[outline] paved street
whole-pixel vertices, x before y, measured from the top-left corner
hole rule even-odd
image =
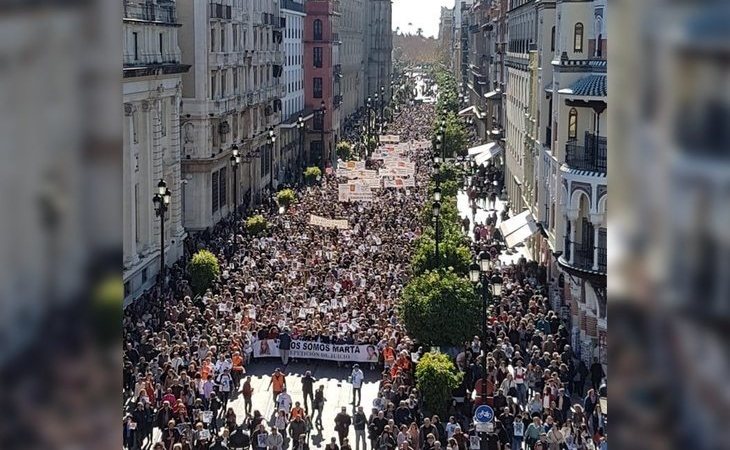
[[[310,446],[323,447],[331,438],[338,436],[334,431],[334,417],[344,405],[351,416],[354,411],[352,403],[352,386],[347,381],[352,369],[350,364],[337,367],[337,362],[323,361],[314,361],[309,365],[303,362],[290,362],[284,371],[287,379],[287,389],[293,400],[303,402],[301,378],[308,369],[316,380],[315,391],[319,385],[325,385],[324,389],[326,401],[323,413],[322,430],[312,429]],[[275,407],[271,389],[269,388],[270,376],[276,368],[284,368],[279,358],[259,359],[247,368],[248,375],[252,376],[252,384],[254,389],[252,410],[261,412],[266,419],[269,426],[273,425]],[[362,388],[362,405],[367,416],[378,391],[379,373],[361,365],[366,378]],[[227,405],[234,408],[239,423],[245,422],[244,398],[240,395]],[[354,431],[351,426],[349,438],[354,449],[355,439]],[[157,441],[160,436],[160,430],[155,430],[154,437]]]
[[[469,237],[473,240],[474,236],[473,231],[475,223],[485,223],[487,216],[495,210],[490,209],[486,210],[480,207],[477,207],[476,220],[472,214],[472,211],[469,205],[468,197],[464,191],[460,191],[457,195],[457,207],[461,217],[468,217],[470,220],[470,228]],[[525,245],[520,245],[509,251],[501,253],[500,258],[503,264],[508,265],[516,262],[523,255],[527,260],[531,259],[526,250]],[[501,224],[501,218],[499,213],[503,210],[505,202],[498,198],[495,205],[497,213],[497,224]]]

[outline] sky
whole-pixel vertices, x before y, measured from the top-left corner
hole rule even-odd
[[[398,26],[402,32],[416,34],[416,31],[419,27],[423,29],[423,36],[437,37],[439,24],[441,6],[454,7],[454,0],[393,0],[392,7],[392,26],[394,31]]]

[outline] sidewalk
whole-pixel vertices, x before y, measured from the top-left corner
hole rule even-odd
[[[457,208],[461,218],[468,217],[470,221],[469,239],[474,240],[473,230],[475,223],[483,224],[487,218],[494,210],[486,210],[480,207],[477,207],[476,218],[472,216],[472,212],[469,203],[469,199],[465,192],[460,190],[457,195]],[[500,261],[505,265],[509,265],[517,262],[520,257],[523,257],[529,261],[532,260],[524,245],[521,245],[503,252],[500,256]],[[505,202],[498,198],[495,205],[497,213],[497,225],[501,224],[501,218],[499,213],[504,209]]]

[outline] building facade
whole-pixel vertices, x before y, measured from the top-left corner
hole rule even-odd
[[[605,0],[574,2],[556,0],[553,11],[546,2],[543,9],[538,8],[538,72],[537,89],[541,94],[537,112],[534,145],[538,150],[535,184],[532,195],[543,231],[541,237],[535,236],[529,246],[535,256],[549,265],[553,286],[551,296],[555,305],[564,307],[572,325],[572,345],[586,362],[597,356],[602,363],[606,363],[606,336],[607,322],[606,309],[607,235],[607,61],[606,57],[607,35],[607,6]]]
[[[393,44],[392,21],[392,0],[369,0],[367,6],[368,19],[367,26],[367,38],[368,44],[366,97],[375,98],[376,92],[379,96],[383,86],[386,96],[385,101],[390,98],[390,84],[392,76],[392,58]]]
[[[179,23],[177,19],[176,3],[172,1],[150,1],[146,3],[124,3],[123,28],[123,209],[123,277],[125,293],[125,305],[154,283],[160,267],[161,246],[164,245],[165,263],[172,263],[183,255],[183,240],[185,236],[182,220],[182,196],[179,119],[182,94],[181,77],[190,67],[181,63],[181,53],[178,46]],[[169,209],[164,218],[163,231],[152,201],[160,180],[164,180],[172,194]],[[161,231],[165,239],[161,245]]]
[[[268,130],[273,129],[278,136],[285,85],[280,82],[283,72],[282,40],[283,23],[278,0],[247,1],[243,0],[221,0],[217,2],[196,0],[180,4],[179,14],[182,25],[180,40],[183,60],[191,63],[193,67],[183,78],[183,108],[181,121],[183,156],[182,169],[186,183],[184,207],[185,227],[190,230],[205,230],[242,205],[250,206],[259,202],[276,187],[280,157],[277,144],[272,146],[267,143]],[[235,145],[243,156],[239,167],[231,166],[230,156]]]
[[[453,52],[453,20],[454,8],[441,7],[440,18],[439,20],[438,45],[439,56],[443,64],[444,63],[448,70],[453,70],[452,66],[453,62],[452,54]]]
[[[288,182],[298,179],[302,174],[304,167],[303,137],[301,131],[297,126],[298,118],[304,115],[305,96],[304,83],[304,26],[306,14],[305,9],[305,0],[281,0],[281,12],[285,22],[283,42],[284,64],[283,82],[286,87],[286,94],[282,101],[282,117],[280,141],[281,160],[279,178]]]
[[[349,116],[365,105],[367,39],[366,18],[367,17],[366,6],[369,3],[365,0],[341,0],[341,24],[339,35],[342,43],[340,56],[341,70],[340,78],[342,91],[342,99],[341,114],[344,119]]]
[[[532,66],[535,62],[531,55],[536,51],[537,33],[536,20],[537,12],[535,0],[511,0],[508,12],[508,44],[505,63],[507,72],[506,97],[505,161],[505,185],[513,210],[523,212],[530,205],[525,196],[533,177],[529,176],[533,160],[533,145],[529,142],[528,133],[532,126],[532,119],[529,115],[532,91]]]
[[[308,128],[305,140],[308,163],[323,168],[335,164],[335,146],[340,134],[340,107],[342,100],[340,77],[341,72],[340,57],[340,39],[337,31],[340,25],[340,2],[336,0],[309,0],[306,4],[306,14],[304,30],[304,68],[305,108],[313,113],[312,126]]]

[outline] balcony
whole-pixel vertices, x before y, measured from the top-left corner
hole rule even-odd
[[[217,3],[210,2],[210,19],[225,19],[230,20],[232,17],[232,10],[231,6]]]
[[[591,272],[596,272],[594,269],[594,247],[578,243],[574,243],[574,253],[571,260],[570,247],[570,241],[566,239],[565,246],[568,251],[560,259],[560,265],[567,266],[580,271]],[[605,275],[607,272],[607,250],[605,246],[597,248],[598,264],[598,273]]]
[[[124,10],[124,19],[136,20],[150,22],[169,24],[176,24],[175,4],[164,5],[149,3],[130,3],[124,2],[123,6]]]
[[[566,143],[566,156],[565,161],[568,166],[576,169],[602,173],[607,173],[607,138],[602,136],[597,136],[586,131],[584,145],[579,145],[577,140],[573,140]]]
[[[228,97],[215,100],[209,100],[209,113],[220,115],[224,115],[230,112],[235,111],[238,107],[238,97],[234,95]]]
[[[209,66],[214,67],[220,67],[229,65],[231,62],[231,55],[227,53],[215,52],[210,52],[208,60]]]
[[[282,9],[303,13],[305,12],[303,4],[294,2],[293,0],[281,0],[280,7]]]
[[[334,107],[336,108],[340,106],[342,104],[343,100],[343,96],[341,95],[335,95],[333,101]]]
[[[342,74],[341,64],[337,64],[335,65],[333,65],[333,76],[338,76]]]

